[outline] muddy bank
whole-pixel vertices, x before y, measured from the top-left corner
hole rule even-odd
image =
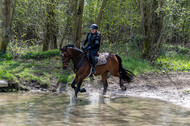
[[[119,78],[109,77],[108,82],[109,83],[107,95],[111,97],[124,96],[130,96],[139,97],[150,98],[159,99],[165,101],[170,102],[174,104],[189,108],[190,108],[190,73],[176,73],[162,74],[151,73],[147,74],[136,76],[132,83],[128,84],[125,84],[128,90],[124,91],[123,92],[119,86]],[[87,89],[87,93],[95,91],[95,92],[99,91],[100,92],[100,94],[103,89],[100,79],[96,79],[93,81],[87,80],[84,87]]]

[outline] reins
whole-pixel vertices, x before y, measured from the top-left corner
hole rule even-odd
[[[65,63],[70,62],[71,58],[72,60],[73,61],[80,56],[83,55],[76,68],[74,67],[73,66],[73,70],[76,72],[80,66],[83,60],[86,55],[86,52],[84,52],[79,55],[75,57],[71,56],[68,51],[67,49],[66,53],[68,54],[68,57],[70,57],[68,60],[64,61],[62,59],[62,63]],[[62,54],[62,56],[63,56],[63,55]]]

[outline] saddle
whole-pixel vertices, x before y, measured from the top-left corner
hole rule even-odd
[[[109,55],[109,53],[97,53],[95,56],[97,57],[97,61],[96,66],[103,65],[107,64],[107,59],[106,59]],[[89,54],[90,53],[87,53],[87,57],[89,62],[92,63],[90,61]]]

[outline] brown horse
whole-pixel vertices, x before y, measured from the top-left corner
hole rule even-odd
[[[65,46],[62,48],[60,48],[61,52],[62,60],[63,69],[64,68],[66,67],[71,59],[74,65],[74,71],[76,75],[71,85],[72,89],[73,87],[75,91],[75,96],[77,97],[78,92],[86,92],[85,88],[81,89],[80,88],[83,81],[83,80],[91,74],[91,66],[87,57],[87,53],[86,53],[79,49],[74,47],[74,45],[70,45]],[[100,75],[101,75],[103,84],[104,86],[103,94],[105,94],[107,90],[108,85],[107,81],[108,73],[109,73],[114,76],[120,78],[120,86],[122,90],[126,90],[126,88],[123,83],[124,82],[128,82],[129,84],[133,78],[134,74],[128,70],[124,69],[122,66],[122,61],[119,55],[111,53],[108,54],[110,55],[106,58],[107,62],[106,64],[96,66],[96,73],[94,74],[95,76]],[[77,87],[75,87],[75,84],[77,84]]]

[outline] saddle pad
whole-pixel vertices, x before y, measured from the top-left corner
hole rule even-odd
[[[96,66],[101,65],[107,64],[107,60],[106,59],[109,55],[109,53],[99,53],[98,60],[98,64],[97,62]]]

